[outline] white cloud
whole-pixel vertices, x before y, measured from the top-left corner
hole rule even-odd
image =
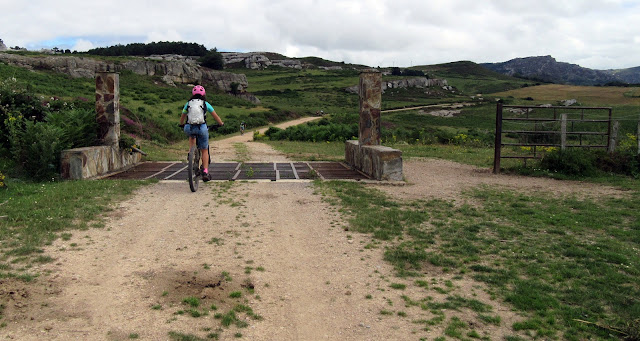
[[[82,39],[78,39],[77,41],[76,39],[75,45],[70,49],[73,51],[85,52],[91,49],[95,48],[94,44],[90,41]]]
[[[178,40],[197,43],[227,51],[270,51],[292,56],[314,55],[328,59],[378,66],[405,66],[467,60],[479,62],[498,62],[517,57],[552,55],[558,60],[595,68],[617,68],[639,66],[640,42],[636,27],[640,19],[640,3],[635,0],[538,0],[534,1],[514,0],[432,0],[248,0],[201,2],[194,11],[191,5],[170,0],[142,1],[114,0],[87,4],[78,0],[33,1],[5,0],[0,3],[0,38],[9,46],[22,46],[38,49],[49,42],[65,39],[76,42],[73,48],[79,50],[120,43]]]

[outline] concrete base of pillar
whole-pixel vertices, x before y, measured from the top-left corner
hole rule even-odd
[[[402,152],[392,148],[378,145],[374,146],[360,146],[358,140],[350,140],[345,142],[345,159],[347,164],[376,180],[399,181],[403,181]]]
[[[64,150],[61,155],[61,175],[63,179],[75,180],[95,178],[128,168],[140,162],[142,157],[141,153],[130,153],[122,150],[118,147],[113,146],[97,146],[93,147],[88,147]]]

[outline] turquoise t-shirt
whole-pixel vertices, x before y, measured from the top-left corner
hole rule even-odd
[[[205,101],[207,112],[210,113],[214,111],[214,109],[209,103]],[[187,114],[187,110],[189,102],[187,102],[183,108],[182,113],[183,114]]]

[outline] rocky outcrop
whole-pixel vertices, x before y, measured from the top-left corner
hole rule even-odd
[[[486,63],[481,65],[493,71],[510,76],[525,78],[538,81],[561,84],[582,85],[603,85],[613,83],[627,83],[632,84],[640,82],[640,67],[616,70],[596,70],[582,67],[578,65],[563,62],[559,62],[551,56],[539,56],[535,57],[518,58],[500,63]]]
[[[382,81],[382,92],[386,91],[387,89],[408,88],[426,88],[434,86],[443,87],[448,87],[447,79],[431,79],[424,77],[415,77],[417,78],[412,78],[396,80],[392,81]],[[359,86],[357,85],[347,88],[346,91],[348,92],[357,94]]]
[[[137,74],[151,76],[160,76],[168,84],[175,85],[175,83],[188,84],[198,83],[211,84],[224,91],[231,92],[233,83],[239,84],[237,90],[241,92],[249,85],[245,75],[218,71],[199,66],[193,58],[173,55],[161,56],[154,56],[143,58],[133,57],[123,62],[106,62],[87,57],[67,56],[43,56],[33,57],[7,53],[0,53],[0,61],[33,70],[50,70],[66,74],[76,78],[93,78],[96,71],[103,71],[120,72],[124,70],[130,70]]]
[[[244,67],[251,69],[262,69],[267,68],[270,66],[277,66],[298,69],[302,69],[304,65],[301,61],[292,59],[270,59],[267,55],[267,53],[257,52],[240,53],[230,52],[222,53],[225,65],[244,65]]]
[[[8,50],[7,46],[3,43],[2,39],[0,39],[0,51],[4,51]]]

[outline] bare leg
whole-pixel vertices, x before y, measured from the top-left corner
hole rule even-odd
[[[202,160],[202,164],[204,168],[206,168],[208,167],[209,159],[209,153],[208,149],[201,149]]]

